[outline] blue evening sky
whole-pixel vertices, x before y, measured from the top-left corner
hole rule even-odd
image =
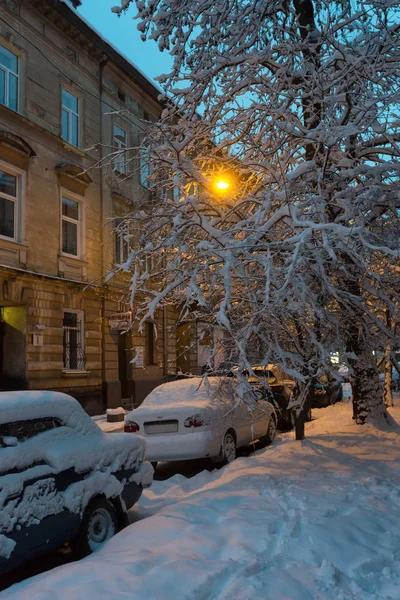
[[[111,7],[118,5],[118,0],[82,0],[82,5],[77,12],[83,17],[104,37],[151,79],[165,72],[169,72],[172,61],[168,53],[159,51],[157,45],[154,41],[141,42],[140,34],[137,30],[137,21],[132,19],[135,12],[134,7],[120,17],[111,12]]]

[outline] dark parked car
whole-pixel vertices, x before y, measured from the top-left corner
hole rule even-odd
[[[288,407],[292,394],[295,383],[295,381],[289,377],[274,364],[269,364],[265,366],[256,365],[252,367],[253,374],[248,374],[248,380],[251,385],[262,392],[273,405],[278,416],[278,427],[282,429],[292,428],[293,424],[292,411]]]
[[[342,384],[339,382],[330,380],[325,374],[319,378],[318,383],[314,387],[314,391],[312,397],[312,408],[323,408],[343,400],[343,393]]]
[[[143,488],[151,485],[153,470],[150,464],[144,461],[145,443],[139,436],[119,434],[105,434],[85,412],[77,401],[67,395],[55,392],[0,392],[0,574],[44,553],[68,543],[82,556],[100,548],[111,536],[127,524],[127,510],[139,499]]]

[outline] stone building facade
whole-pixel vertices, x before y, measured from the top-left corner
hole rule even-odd
[[[124,242],[116,228],[116,217],[121,217],[147,198],[148,194],[139,159],[133,152],[122,160],[117,151],[135,145],[144,133],[146,120],[157,120],[162,108],[158,100],[158,91],[142,74],[99,35],[66,2],[59,0],[0,0],[0,389],[57,389],[76,396],[90,413],[98,413],[109,407],[139,403],[148,392],[176,369],[176,340],[175,315],[169,310],[158,315],[155,322],[149,322],[142,333],[126,330],[130,320],[129,309],[123,302],[124,280],[116,278],[107,283],[106,277],[124,251]],[[135,366],[130,362],[134,355],[140,356]]]

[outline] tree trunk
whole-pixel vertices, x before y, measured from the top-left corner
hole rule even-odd
[[[387,357],[385,364],[384,389],[384,402],[386,408],[394,406],[393,398],[392,389],[392,361],[390,356],[391,349],[389,344],[386,349],[386,353]]]
[[[387,412],[383,400],[383,391],[379,377],[379,373],[372,352],[364,349],[362,352],[356,353],[357,359],[351,361],[351,365],[353,369],[353,375],[350,379],[352,388],[353,418],[357,424],[363,424],[367,422],[383,420],[388,420]]]
[[[311,408],[312,398],[315,382],[315,378],[311,378],[311,380],[306,384],[304,388],[298,385],[296,386],[298,394],[299,402],[299,408],[296,409],[295,415],[295,440],[301,440],[305,439],[305,423],[307,419],[307,416]]]

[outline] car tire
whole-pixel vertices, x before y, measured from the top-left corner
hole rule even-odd
[[[340,387],[337,391],[332,393],[332,399],[331,404],[335,404],[343,400],[343,389],[341,385]]]
[[[103,498],[97,498],[90,502],[84,513],[78,535],[71,544],[72,551],[80,557],[86,556],[100,549],[118,530],[118,518],[116,510],[114,506],[110,501]]]
[[[228,464],[232,462],[236,459],[237,450],[236,443],[236,437],[232,431],[226,432],[222,443],[221,452],[221,461],[224,465]]]
[[[267,433],[264,439],[266,445],[271,445],[274,441],[276,437],[277,431],[277,424],[274,418],[272,416],[268,424]]]
[[[158,465],[158,461],[155,461],[151,462],[151,464],[154,470],[155,473],[156,470]]]

